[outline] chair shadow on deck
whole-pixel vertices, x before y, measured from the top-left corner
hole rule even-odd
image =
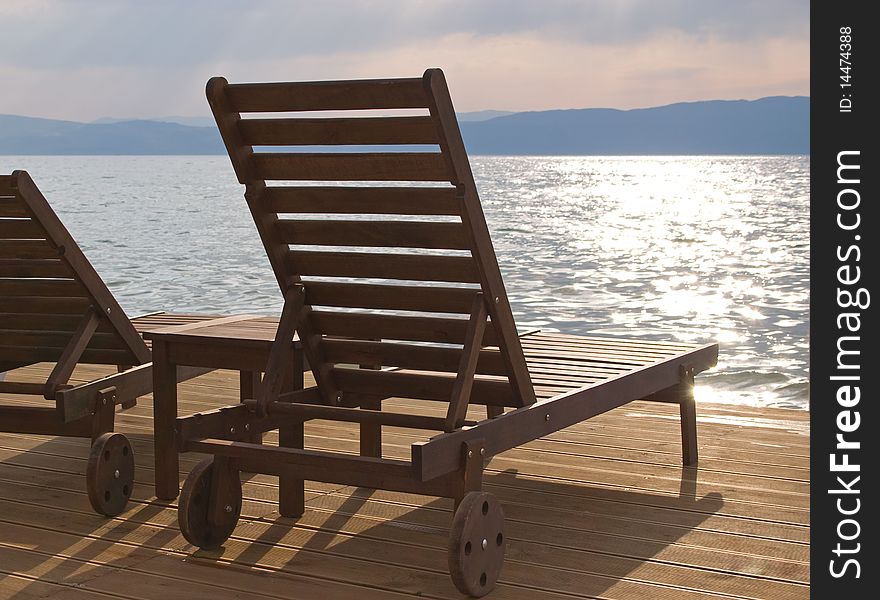
[[[325,492],[308,496],[306,513],[301,519],[281,518],[276,511],[260,516],[246,506],[233,538],[222,549],[213,552],[196,550],[180,537],[175,512],[153,497],[149,466],[152,437],[145,435],[132,435],[141,478],[128,511],[115,520],[97,516],[89,507],[82,478],[89,442],[56,437],[8,452],[0,467],[0,584],[14,572],[37,580],[29,582],[14,576],[4,584],[6,597],[24,599],[46,594],[45,584],[77,585],[105,576],[119,576],[118,571],[156,557],[159,549],[169,549],[189,555],[189,562],[228,569],[230,560],[246,582],[264,581],[267,569],[282,577],[299,574],[412,593],[459,597],[447,575],[446,550],[452,503],[450,499],[434,499],[422,504],[426,498],[363,488],[327,486]],[[498,586],[536,586],[563,592],[598,595],[673,544],[723,507],[722,495],[714,491],[697,498],[698,470],[683,468],[678,494],[640,491],[521,475],[515,470],[485,471],[484,488],[500,497],[506,514],[507,556]],[[243,474],[246,504],[254,502],[248,474]]]
[[[174,527],[177,521],[168,518],[168,503],[155,501],[151,481],[137,480],[131,501],[123,514],[113,519],[95,513],[89,503],[85,488],[84,474],[89,453],[89,439],[59,437],[36,441],[33,436],[11,436],[0,440],[5,457],[0,463],[0,597],[27,599],[46,596],[52,583],[56,592],[64,587],[76,586],[106,575],[118,575],[117,570],[154,558],[157,549],[168,548],[185,551],[187,545]],[[151,474],[153,439],[150,435],[127,434],[134,449],[137,475]]]
[[[696,496],[698,472],[694,467],[682,468],[678,494],[652,493],[521,476],[515,469],[484,474],[484,489],[497,494],[506,512],[507,558],[498,584],[524,585],[597,596],[687,534],[724,507],[723,497],[717,492]],[[254,540],[242,551],[229,553],[226,548],[214,552],[195,551],[196,559],[220,565],[231,559],[240,567],[257,566],[279,572],[297,572],[405,592],[460,596],[447,577],[446,551],[452,506],[451,499],[435,499],[420,506],[412,504],[425,498],[370,489],[345,487],[307,500],[307,512],[300,520],[272,515],[251,523]],[[332,556],[344,562],[334,568]]]

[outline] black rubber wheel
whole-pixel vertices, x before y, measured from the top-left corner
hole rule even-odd
[[[214,474],[214,460],[209,458],[197,464],[185,480],[180,496],[178,510],[178,520],[181,531],[186,539],[192,544],[206,550],[217,549],[227,540],[233,531],[240,516],[242,501],[242,491],[240,479],[237,473],[226,478],[228,486],[224,495],[228,500],[221,513],[222,517],[219,523],[209,522],[208,509],[210,505],[211,481]]]
[[[473,597],[484,596],[494,589],[502,568],[506,546],[504,531],[504,514],[500,503],[494,495],[486,492],[469,492],[463,499],[455,513],[451,529],[448,550],[448,562],[450,575],[457,589],[463,593]]]
[[[97,513],[108,516],[116,516],[124,511],[132,492],[134,481],[134,461],[132,448],[127,438],[120,433],[103,433],[92,445],[86,471],[86,485],[89,499],[92,506]]]

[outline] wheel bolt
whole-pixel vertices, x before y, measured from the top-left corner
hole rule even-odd
[[[488,544],[488,543],[487,539],[483,539],[481,543],[481,546],[484,551],[487,548]]]
[[[231,513],[233,509],[234,508],[230,505],[226,505],[225,507],[225,511],[228,513]],[[485,541],[484,539],[484,543],[485,545]]]
[[[114,471],[114,478],[117,479],[120,477],[120,472],[118,469]]]

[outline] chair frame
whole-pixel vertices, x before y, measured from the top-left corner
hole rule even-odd
[[[0,327],[11,339],[16,335],[32,343],[26,346],[0,344],[0,370],[7,371],[41,362],[54,361],[55,365],[44,383],[0,380],[0,393],[43,397],[55,406],[0,405],[0,432],[91,438],[93,456],[100,456],[104,448],[114,447],[125,453],[120,464],[101,467],[102,463],[91,464],[86,480],[90,498],[96,511],[109,516],[120,513],[125,504],[118,496],[113,502],[103,502],[98,488],[107,488],[107,477],[122,469],[122,479],[133,481],[133,464],[130,460],[130,444],[119,434],[113,435],[116,407],[129,408],[135,406],[138,397],[152,392],[152,367],[150,350],[123,310],[27,172],[19,170],[0,178],[0,239],[0,290],[2,297],[0,316],[9,318]],[[63,318],[75,309],[82,313],[60,352],[52,341],[66,334],[40,328],[40,323]],[[70,379],[79,364],[115,364],[118,372],[74,386]],[[104,350],[89,349],[89,345],[102,325],[117,337],[119,348]],[[183,369],[178,376],[183,380],[204,373],[206,369]]]
[[[295,430],[295,442],[272,447],[236,440],[229,436],[230,414],[201,419],[198,435],[182,441],[182,449],[213,455],[210,478],[211,502],[201,524],[204,530],[231,528],[228,515],[241,499],[235,497],[239,470],[281,476],[281,515],[298,517],[304,511],[301,489],[290,489],[290,482],[309,480],[453,498],[457,515],[454,521],[450,547],[450,573],[460,590],[476,597],[490,591],[501,567],[472,566],[458,543],[481,504],[485,516],[491,503],[481,491],[483,467],[490,457],[637,399],[677,403],[681,406],[683,462],[689,466],[697,462],[693,377],[717,361],[717,345],[694,346],[671,357],[568,393],[537,401],[444,76],[440,69],[428,69],[422,78],[269,84],[229,84],[223,77],[209,80],[206,93],[239,181],[246,186],[245,196],[284,297],[282,315],[266,369],[261,393],[238,409],[233,423],[238,431]],[[321,289],[303,280],[288,259],[289,245],[278,233],[285,225],[271,209],[272,196],[267,179],[445,181],[453,186],[446,196],[458,210],[464,232],[460,246],[422,244],[423,248],[468,248],[477,268],[479,288],[470,298],[470,314],[463,331],[457,371],[451,384],[442,386],[430,375],[380,369],[382,352],[393,352],[381,343],[362,343],[369,369],[339,371],[325,355],[326,341],[316,329],[311,295]],[[245,137],[260,139],[267,145],[292,137],[302,144],[317,144],[333,126],[333,144],[392,143],[366,119],[316,123],[308,119],[243,121],[241,112],[265,112],[399,108],[428,108],[435,139],[417,132],[427,121],[406,120],[408,141],[437,140],[441,153],[310,154],[255,152]],[[313,418],[360,423],[361,455],[302,449],[302,423]],[[381,426],[393,426],[436,431],[440,434],[412,445],[409,462],[381,457]],[[382,411],[382,399],[406,395],[408,390],[417,398],[449,401],[445,418]],[[317,385],[303,390],[283,390],[284,373],[293,358],[290,341],[298,333]],[[486,346],[496,346],[509,384],[507,393],[474,378]],[[181,499],[181,526],[190,541],[205,548],[223,542],[194,530],[187,484]],[[349,221],[337,233],[370,245],[384,230],[404,238],[411,232],[381,223],[368,232]],[[470,404],[486,404],[487,418],[476,422],[465,419]],[[188,480],[190,490],[205,483],[206,466]],[[299,243],[310,244],[315,235],[301,227]],[[361,390],[341,392],[343,375]],[[499,528],[504,516],[493,512],[489,516]]]

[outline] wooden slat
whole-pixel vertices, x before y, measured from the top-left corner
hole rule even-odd
[[[70,298],[85,296],[85,292],[78,282],[71,280],[36,280],[14,279],[4,280],[0,279],[0,297],[10,296],[66,297]]]
[[[434,430],[442,430],[444,423],[442,418],[402,413],[385,412],[378,410],[365,410],[358,408],[313,405],[285,402],[273,402],[267,406],[270,415],[281,415],[301,417],[306,420],[311,419],[324,419],[345,422],[366,423],[408,428]],[[252,408],[257,408],[259,402],[247,400],[243,403]]]
[[[322,343],[325,354],[328,360],[335,363],[358,364],[379,364],[417,370],[444,371],[454,373],[458,368],[462,351],[459,348],[361,340],[325,339]],[[477,374],[506,376],[506,368],[498,349],[483,349],[480,353],[477,368]]]
[[[40,362],[56,362],[63,351],[63,347],[44,347],[24,346],[8,344],[4,340],[0,342],[0,361],[13,361],[29,363]],[[112,365],[127,365],[133,363],[133,357],[131,353],[123,350],[112,349],[99,349],[87,348],[82,355],[80,363],[88,363]]]
[[[54,407],[0,406],[0,421],[3,425],[3,432],[24,433],[30,433],[44,435],[62,435],[86,437],[91,436],[91,419],[84,419],[71,423],[62,423],[58,417]]]
[[[0,330],[0,338],[4,345],[19,346],[46,347],[52,348],[57,347],[63,348],[67,345],[73,332],[63,331],[39,331],[17,330]],[[123,348],[115,334],[111,333],[99,333],[94,335],[88,345],[90,349],[112,350]]]
[[[420,281],[439,281],[465,283],[472,283],[479,279],[474,262],[468,257],[412,254],[300,251],[291,251],[287,254],[286,265],[291,271],[301,276],[343,277],[393,279]]]
[[[461,223],[355,220],[346,221],[326,220],[297,220],[279,219],[275,226],[281,241],[289,244],[306,245],[389,247],[467,250],[471,246]]]
[[[364,313],[319,311],[312,312],[312,321],[317,331],[326,335],[351,338],[370,339],[386,339],[463,344],[468,321],[464,319],[441,318],[437,317],[405,316]],[[484,344],[490,346],[496,345],[495,329],[489,323],[484,336]]]
[[[265,209],[277,213],[318,213],[428,215],[460,215],[460,202],[453,187],[354,187],[332,186],[281,186],[266,188],[263,199]]]
[[[13,195],[8,192],[3,192],[2,186],[0,186],[0,218],[5,217],[11,217],[20,218],[29,216],[24,207]]]
[[[372,394],[393,397],[399,397],[439,401],[449,401],[452,393],[455,380],[453,376],[397,371],[380,371],[337,367],[332,370],[334,379],[342,391]],[[489,404],[499,406],[512,406],[515,401],[509,381],[478,379],[473,382],[471,404]]]
[[[333,110],[425,108],[428,101],[420,78],[407,78],[403,79],[383,79],[344,81],[318,81],[314,82],[233,84],[226,85],[226,94],[233,109],[241,113],[254,112],[318,111]]]
[[[85,305],[75,311],[67,313],[11,312],[5,312],[6,306],[6,298],[0,304],[0,309],[5,311],[0,313],[0,330],[13,329],[36,331],[52,331],[73,332],[82,319],[82,315],[89,306]],[[112,331],[106,323],[102,323],[98,330],[104,333],[108,333]]]
[[[435,145],[439,143],[433,121],[427,116],[409,117],[326,118],[274,119],[244,119],[240,122],[239,127],[244,143],[257,146],[346,145],[426,144]]]
[[[255,175],[263,180],[363,181],[431,181],[435,182],[450,181],[451,177],[441,154],[430,152],[347,153],[279,153],[261,152],[252,154],[251,159]]]
[[[471,288],[459,288],[432,286],[390,285],[311,281],[306,284],[308,303],[313,306],[324,306],[373,309],[402,310],[467,314],[471,300],[475,290]],[[411,275],[423,277],[416,269],[418,265],[414,265]]]
[[[50,315],[69,315],[82,314],[91,301],[85,297],[50,297],[17,295],[15,296],[7,296],[0,298],[0,309],[5,313]]]
[[[38,223],[31,219],[12,219],[0,218],[0,239],[45,239],[45,232]]]
[[[61,260],[53,259],[6,259],[0,258],[0,277],[33,278],[69,278],[73,276],[72,272]]]
[[[0,259],[49,259],[58,258],[60,254],[47,240],[0,240]]]
[[[47,388],[46,383],[32,382],[24,382],[0,380],[0,394],[10,394],[33,395],[37,395],[42,396],[45,392]]]

